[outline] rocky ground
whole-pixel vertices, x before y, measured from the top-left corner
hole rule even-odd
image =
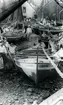
[[[13,70],[9,70],[11,71],[0,71],[0,105],[23,105],[27,98],[27,101],[29,104],[30,105],[32,104],[34,100],[38,100],[37,101],[38,104],[51,95],[61,88],[63,87],[63,80],[59,77],[57,77],[51,80],[52,79],[46,79],[41,83],[38,85],[38,87],[32,82],[34,81],[32,81],[26,76],[19,71],[20,72],[17,72],[18,70],[17,71]]]

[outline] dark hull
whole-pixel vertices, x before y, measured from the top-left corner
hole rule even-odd
[[[15,68],[14,67],[14,66],[9,56],[10,55],[3,54],[5,53],[0,53],[0,70],[7,70]]]
[[[19,33],[15,32],[16,33],[11,32],[12,33],[9,32],[7,33],[6,33],[2,36],[6,37],[8,42],[19,41],[17,40],[24,39],[25,38],[23,33],[21,32],[17,32]]]
[[[22,37],[21,36],[13,37],[7,37],[9,36],[6,37],[8,42],[11,42],[20,40]]]
[[[57,34],[63,32],[63,29],[62,29],[58,27],[48,27],[44,26],[46,27],[33,27],[33,32],[36,34],[40,34],[40,32],[49,32],[53,34]]]

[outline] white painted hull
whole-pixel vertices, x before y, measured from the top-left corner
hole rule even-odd
[[[31,58],[29,55],[28,58],[23,58],[17,59],[16,64],[18,67],[22,68],[22,69],[27,76],[30,77],[36,84],[38,81],[42,81],[38,79],[45,79],[43,78],[47,77],[49,71],[53,70],[54,68],[53,67],[48,60],[49,59],[45,59],[40,56],[38,60],[38,65],[37,62],[37,56],[33,56],[35,57],[31,56]],[[43,72],[43,76],[42,74]],[[44,73],[45,73],[45,74],[44,75]]]
[[[39,47],[39,43],[38,45],[31,47],[33,48],[29,48],[25,50],[24,50],[19,54],[21,54],[19,58],[18,55],[15,59],[16,65],[21,68],[22,68],[23,72],[29,77],[36,83],[40,81],[41,81],[48,76],[49,76],[49,75],[54,69],[54,68],[47,58],[46,57],[41,47],[40,45]],[[49,53],[49,50],[48,51]]]

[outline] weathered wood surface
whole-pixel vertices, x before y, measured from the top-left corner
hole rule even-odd
[[[38,105],[63,105],[63,88],[61,89],[48,98]]]
[[[43,81],[43,79],[49,76],[51,72],[52,74],[54,70],[54,68],[51,64],[50,61],[45,57],[47,56],[42,56],[42,55],[40,56],[38,55],[43,53],[45,55],[41,48],[36,46],[35,46],[31,48],[29,48],[21,52],[21,56],[17,55],[19,56],[16,55],[14,60],[15,60],[16,65],[20,68],[21,68],[21,72],[22,71],[30,78],[36,83],[37,83],[35,80],[37,77],[38,81],[37,79],[38,82]],[[42,75],[45,73],[47,75]],[[37,72],[38,69],[38,74]],[[38,47],[38,51],[37,49]],[[30,55],[31,53],[31,57]]]

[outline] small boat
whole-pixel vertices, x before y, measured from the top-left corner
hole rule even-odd
[[[41,31],[42,33],[45,32],[49,32],[53,34],[54,36],[54,34],[58,34],[62,32],[63,32],[63,28],[62,30],[61,26],[55,26],[57,27],[49,26],[36,26],[38,27],[34,26],[32,29],[33,33],[38,34],[40,34]]]
[[[54,34],[58,34],[62,32],[63,32],[63,30],[61,29],[51,29],[50,32],[51,33],[54,35]]]
[[[63,32],[63,30],[60,26],[56,27],[58,26],[55,27],[51,26],[52,27],[46,26],[43,28],[44,27],[39,27],[39,29],[38,30],[42,32],[45,31],[45,32],[49,32],[53,34],[58,34],[62,32]]]
[[[3,36],[6,37],[8,42],[11,42],[19,40],[22,38],[25,38],[24,33],[23,34],[22,30],[17,30],[13,32],[11,31],[4,33]]]
[[[19,54],[14,57],[14,60],[16,64],[19,68],[21,68],[22,71],[30,78],[37,84],[39,82],[40,82],[51,74],[52,71],[52,74],[54,70],[55,72],[54,68],[50,62],[46,57],[41,47],[35,46],[31,48],[29,48],[20,52],[19,53]],[[50,52],[48,51],[47,51],[48,53]]]

